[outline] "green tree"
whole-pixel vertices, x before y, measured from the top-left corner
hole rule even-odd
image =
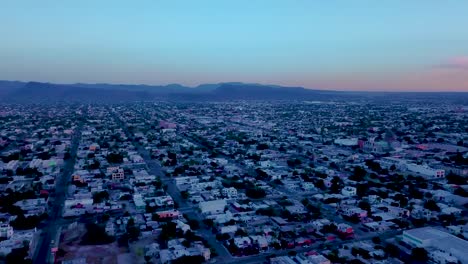
[[[426,263],[429,259],[428,252],[423,248],[415,247],[417,248],[413,248],[411,252],[411,258],[414,262],[415,261]]]

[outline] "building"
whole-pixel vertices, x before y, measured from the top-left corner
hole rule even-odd
[[[233,187],[229,187],[231,188],[223,188],[222,191],[222,195],[225,197],[232,198],[236,198],[238,194],[236,189]]]
[[[342,189],[342,194],[345,196],[355,196],[357,191],[358,190],[354,187],[350,186],[347,186]]]
[[[201,202],[199,205],[199,207],[202,213],[205,214],[216,214],[223,213],[227,204],[225,200],[212,200],[214,201]]]
[[[422,176],[427,179],[433,179],[444,178],[445,176],[445,171],[441,169],[433,169],[426,165],[420,165],[412,163],[408,163],[406,166],[408,171],[416,173]]]
[[[112,180],[123,180],[125,178],[124,175],[124,170],[121,168],[117,168],[112,171],[112,176],[111,174]]]
[[[448,253],[437,250],[438,251],[433,251],[429,253],[429,257],[436,263],[443,264],[451,264],[458,263],[458,259],[455,257]]]
[[[424,227],[403,231],[403,241],[415,247],[422,247],[428,249],[429,252],[436,250],[443,252],[455,257],[462,263],[468,263],[468,241],[461,239],[446,232],[430,227]]]
[[[8,239],[13,236],[14,232],[13,227],[8,224],[9,223],[3,223],[1,224],[0,225],[0,237],[2,238],[6,238]]]
[[[341,146],[351,147],[354,146],[358,146],[358,139],[356,138],[353,138],[349,139],[336,139],[335,138],[334,143]]]

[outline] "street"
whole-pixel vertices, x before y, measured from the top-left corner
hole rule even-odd
[[[44,228],[40,231],[45,235],[39,237],[35,252],[33,257],[34,263],[52,263],[51,254],[51,248],[58,247],[57,243],[59,242],[57,238],[61,235],[58,232],[61,226],[62,214],[62,209],[67,193],[69,181],[74,169],[75,159],[80,139],[81,131],[81,125],[75,129],[72,139],[70,153],[70,159],[66,161],[62,172],[56,180],[56,185],[55,198],[49,212],[49,218],[46,220]],[[52,241],[55,243],[52,245]]]

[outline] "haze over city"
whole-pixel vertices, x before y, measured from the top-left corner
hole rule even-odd
[[[106,83],[162,85],[172,83],[194,86],[205,83],[240,82],[296,86],[317,89],[380,91],[468,91],[468,15],[468,2],[424,0],[408,1],[286,1],[270,0],[246,1],[141,1],[137,3],[125,1],[77,1],[71,2],[48,0],[44,1],[5,1],[0,10],[0,34],[2,38],[0,53],[0,79],[60,83]]]

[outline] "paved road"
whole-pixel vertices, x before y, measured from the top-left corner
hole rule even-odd
[[[57,238],[60,234],[57,232],[61,225],[62,214],[61,214],[68,188],[69,181],[72,173],[73,173],[76,159],[76,155],[81,133],[81,125],[76,128],[72,138],[71,148],[70,152],[71,156],[69,160],[66,161],[62,172],[56,180],[56,185],[55,198],[52,206],[49,212],[49,217],[45,224],[45,226],[41,231],[43,235],[40,236],[36,249],[34,258],[34,263],[52,263],[51,254],[51,248],[57,245],[51,245],[52,240],[57,243]]]

